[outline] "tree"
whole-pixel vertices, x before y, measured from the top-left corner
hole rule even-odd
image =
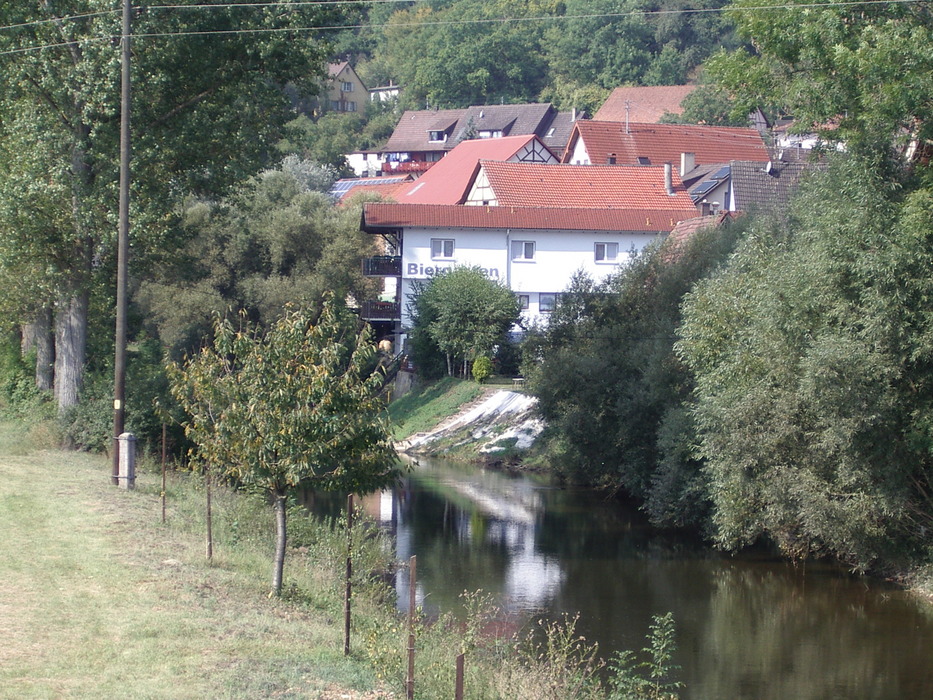
[[[362,276],[360,259],[371,252],[372,237],[359,232],[359,208],[335,206],[326,193],[334,177],[331,170],[289,155],[279,168],[268,170],[240,186],[220,202],[192,201],[186,209],[184,223],[190,241],[171,259],[154,266],[136,296],[146,316],[147,327],[164,341],[174,356],[198,346],[210,333],[212,315],[231,309],[246,311],[251,320],[269,327],[287,302],[292,302],[312,309],[328,290],[340,298],[351,296],[359,300],[375,293],[374,281]]]
[[[395,13],[384,30],[384,43],[379,47],[400,84],[405,88],[402,98],[406,104],[420,108],[425,106],[462,107],[473,105],[533,101],[545,85],[547,74],[541,42],[542,30],[539,22],[503,21],[510,18],[518,20],[550,14],[556,4],[553,0],[524,0],[517,2],[478,0],[461,0],[434,6],[418,4],[413,8]]]
[[[734,115],[738,118],[767,105],[777,105],[788,111],[804,130],[821,130],[826,140],[845,140],[851,148],[863,143],[889,143],[895,136],[905,145],[913,140],[923,144],[933,137],[929,106],[933,90],[933,26],[927,7],[921,4],[878,3],[865,6],[834,3],[813,7],[802,0],[770,9],[762,8],[753,0],[741,0],[733,4],[729,13],[736,23],[739,34],[754,46],[731,53],[722,52],[706,63],[709,70],[736,98]]]
[[[277,596],[281,591],[286,545],[286,499],[298,488],[364,493],[390,484],[397,476],[396,462],[379,393],[384,378],[374,368],[375,348],[366,329],[360,331],[353,316],[330,297],[316,322],[305,312],[291,309],[266,332],[245,322],[237,329],[227,320],[216,323],[213,345],[171,369],[173,392],[188,415],[185,431],[196,445],[196,459],[246,487],[262,490],[270,496],[275,514],[276,541],[271,590]]]
[[[455,367],[462,368],[462,376],[468,376],[468,364],[480,356],[491,356],[493,347],[518,320],[520,312],[518,299],[507,287],[486,277],[481,268],[463,266],[454,268],[435,277],[419,292],[414,300],[416,321],[413,334],[425,333],[445,356],[448,376],[453,376]],[[415,356],[416,365],[422,361]]]
[[[0,138],[12,144],[4,149],[8,164],[0,173],[1,259],[41,271],[51,290],[37,308],[55,306],[56,348],[55,394],[61,410],[77,402],[86,358],[90,304],[97,287],[110,287],[108,272],[115,254],[119,110],[119,48],[110,39],[121,34],[120,17],[112,3],[101,0],[68,0],[56,3],[4,3],[0,9]],[[290,81],[310,93],[323,71],[326,46],[283,29],[312,26],[321,19],[322,8],[283,2],[260,8],[195,5],[189,8],[141,10],[136,15],[133,64],[134,82],[134,136],[133,241],[135,270],[144,269],[156,254],[171,254],[174,225],[173,209],[184,193],[215,194],[254,171],[270,151],[288,114],[288,100],[280,86]],[[10,211],[28,212],[33,221],[26,225]]]
[[[702,525],[708,506],[701,466],[691,453],[693,425],[687,410],[694,386],[688,369],[674,354],[675,331],[681,320],[680,306],[685,294],[727,258],[744,228],[733,224],[699,231],[682,244],[672,241],[651,247],[609,279],[597,284],[585,276],[577,276],[559,301],[548,326],[529,350],[535,352],[523,365],[523,372],[538,400],[539,409],[557,438],[550,446],[560,454],[554,461],[566,477],[640,500],[655,524],[665,526]]]
[[[722,273],[701,284],[687,299],[678,352],[696,376],[698,447],[710,485],[716,541],[732,550],[764,538],[774,542],[788,555],[830,554],[862,570],[926,553],[933,514],[930,416],[933,412],[933,325],[928,311],[933,259],[933,196],[927,188],[904,194],[904,184],[881,175],[883,166],[846,157],[829,173],[813,180],[786,227],[763,227],[751,233]]]

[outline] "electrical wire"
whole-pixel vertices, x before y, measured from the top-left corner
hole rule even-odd
[[[619,19],[628,17],[703,14],[730,12],[744,12],[832,8],[856,6],[921,4],[927,0],[847,0],[842,2],[820,2],[800,4],[777,4],[746,7],[694,8],[649,11],[637,10],[621,13],[603,13],[568,15],[551,15],[531,17],[484,18],[391,23],[397,27],[452,26],[474,24],[492,24],[510,22],[545,22],[586,19]],[[289,32],[304,32],[370,29],[387,26],[388,22],[376,23],[295,27],[217,30],[207,30],[192,32],[154,32],[134,34],[133,38],[154,38],[217,35],[221,36]],[[320,2],[301,1],[292,3],[266,2],[186,5],[161,5],[140,8],[150,10],[170,10],[252,8],[269,8],[288,9],[298,6],[342,5],[347,4],[379,4],[407,2],[412,0],[324,0]],[[59,21],[105,15],[110,13],[94,13],[0,27],[0,32]],[[16,48],[0,52],[0,56],[36,51],[72,45],[76,42],[57,42],[52,44]],[[117,37],[113,35],[82,38],[78,42],[110,41]]]

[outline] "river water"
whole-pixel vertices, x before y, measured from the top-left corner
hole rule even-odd
[[[823,562],[793,566],[763,552],[731,556],[711,552],[700,543],[653,531],[639,513],[585,492],[551,487],[534,479],[437,460],[420,459],[397,490],[368,497],[365,508],[394,533],[398,559],[417,555],[417,599],[428,613],[459,609],[461,592],[480,589],[493,596],[519,627],[538,617],[557,619],[579,613],[577,629],[607,657],[617,650],[643,648],[652,616],[672,611],[676,622],[678,679],[686,684],[680,697],[701,700],[750,698],[755,700],[914,699],[933,698],[933,609],[894,587],[853,575]],[[408,604],[408,569],[399,572],[396,583],[400,609]]]

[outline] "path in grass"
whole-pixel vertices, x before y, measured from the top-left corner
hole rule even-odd
[[[332,620],[320,619],[291,603],[266,600],[256,582],[248,582],[219,556],[212,567],[205,562],[201,541],[161,525],[156,477],[141,474],[136,492],[125,492],[110,485],[108,464],[102,457],[47,450],[21,455],[0,454],[0,698],[220,698],[310,697],[315,698],[361,698],[365,695],[337,688],[366,683],[364,664],[343,659],[340,625]]]

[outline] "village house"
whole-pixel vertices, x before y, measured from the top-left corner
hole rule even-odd
[[[574,123],[584,115],[575,111],[559,112],[549,103],[533,104],[475,106],[463,109],[429,110],[414,110],[404,112],[393,133],[382,148],[372,151],[351,154],[347,159],[358,175],[373,175],[380,173],[412,172],[417,175],[425,172],[463,141],[493,139],[511,136],[537,136],[558,159],[562,155]]]
[[[667,162],[677,164],[681,177],[687,177],[695,167],[734,160],[769,161],[769,152],[759,132],[752,128],[669,124],[625,123],[589,120],[577,122],[574,126],[562,162],[582,165],[597,164],[622,165],[657,165]]]
[[[328,78],[325,84],[326,96],[322,97],[324,111],[345,112],[352,112],[364,111],[366,104],[369,99],[369,92],[349,62],[345,61],[328,65]]]
[[[363,304],[362,316],[376,326],[380,337],[403,335],[411,322],[407,303],[420,284],[453,265],[479,266],[489,278],[498,280],[518,295],[526,323],[545,322],[559,295],[567,286],[575,272],[582,271],[599,280],[612,273],[653,240],[668,233],[679,221],[696,215],[693,203],[678,174],[668,165],[641,167],[560,165],[536,162],[507,162],[480,160],[453,203],[377,203],[364,205],[361,229],[384,237],[388,254],[365,262],[365,274],[397,279],[395,300]]]

